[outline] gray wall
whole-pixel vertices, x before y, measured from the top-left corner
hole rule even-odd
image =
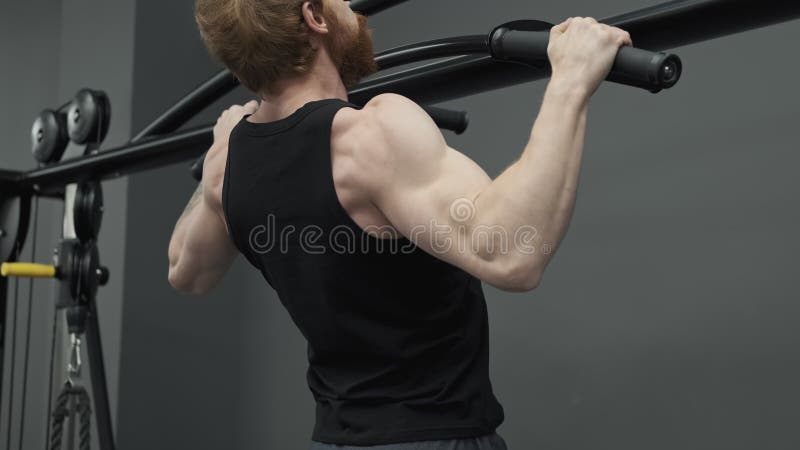
[[[789,449],[800,446],[797,419],[800,333],[794,323],[799,314],[796,253],[800,244],[794,232],[800,222],[795,206],[799,99],[795,83],[796,63],[788,58],[800,39],[800,25],[796,22],[679,49],[686,69],[679,87],[658,95],[612,85],[603,86],[592,103],[580,198],[570,233],[537,292],[511,295],[486,287],[492,334],[492,379],[508,418],[500,430],[512,449],[676,448]],[[105,321],[123,334],[120,345],[106,347],[111,361],[119,359],[119,448],[306,448],[313,423],[313,404],[305,382],[305,344],[267,285],[241,259],[216,292],[206,298],[185,298],[171,292],[166,282],[166,247],[173,225],[194,188],[183,165],[129,177],[125,198],[119,200],[117,240],[104,238],[101,247],[118,253],[106,257],[125,303],[120,325]],[[135,27],[135,51],[126,43],[115,70],[62,75],[58,91],[36,91],[44,83],[21,68],[50,64],[12,56],[20,47],[3,47],[2,59],[16,61],[7,79],[22,83],[40,97],[33,98],[0,82],[4,117],[17,117],[8,105],[33,106],[26,116],[70,96],[81,84],[102,88],[106,82],[130,86],[111,99],[131,116],[114,120],[123,140],[214,70],[195,34],[190,2],[137,1],[135,20],[128,2],[106,7],[122,20],[116,28]],[[652,4],[624,0],[551,2],[452,0],[415,0],[373,19],[377,49],[445,36],[483,32],[508,19],[535,18],[556,21],[571,15],[607,16]],[[448,141],[495,175],[516,158],[526,141],[546,83],[537,82],[450,102],[446,106],[469,110],[472,125],[464,136],[447,135]],[[27,119],[0,122],[4,134],[22,129],[12,157],[0,151],[0,165],[27,168]],[[34,23],[35,6],[1,15],[12,23]],[[32,37],[52,55],[62,51],[59,68],[64,74],[67,49],[57,49],[42,32]],[[247,98],[240,91],[197,120],[212,121],[221,106]],[[42,401],[25,409],[33,417],[43,416]],[[34,34],[18,26],[11,36]],[[45,323],[47,314],[34,311],[34,319]],[[100,294],[114,299],[114,291],[104,287]],[[100,53],[112,45],[96,41]],[[44,254],[52,245],[39,242]]]
[[[240,389],[233,379],[240,372],[239,299],[236,288],[240,274],[235,271],[226,278],[224,288],[208,298],[181,297],[172,290],[167,281],[167,248],[173,227],[196,186],[186,163],[132,176],[129,180],[127,219],[129,245],[126,252],[125,299],[120,387],[119,428],[120,449],[166,448],[226,448],[237,433],[236,414]],[[218,70],[209,59],[195,31],[192,1],[166,2],[158,0],[138,0],[136,15],[136,43],[134,79],[133,129],[137,132],[187,92]],[[216,115],[209,112],[198,117],[193,124],[214,122]]]

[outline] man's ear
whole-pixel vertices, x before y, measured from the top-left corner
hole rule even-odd
[[[302,6],[302,12],[305,23],[313,33],[326,34],[329,32],[327,25],[319,7],[314,6],[311,1],[305,1]]]

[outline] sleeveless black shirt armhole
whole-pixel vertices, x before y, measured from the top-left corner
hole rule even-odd
[[[236,242],[234,234],[232,231],[230,215],[228,211],[228,207],[229,203],[228,199],[230,178],[231,160],[231,150],[230,143],[226,157],[226,164],[223,177],[222,198],[221,197],[224,220],[227,234],[229,238],[241,253],[241,249]]]

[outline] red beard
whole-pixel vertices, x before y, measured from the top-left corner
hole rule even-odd
[[[333,13],[328,20],[331,31],[327,34],[325,45],[334,64],[337,68],[344,84],[347,89],[355,87],[363,78],[376,72],[378,68],[375,58],[371,33],[367,23],[367,19],[364,15],[358,14],[358,29],[355,33],[348,27],[342,24]]]

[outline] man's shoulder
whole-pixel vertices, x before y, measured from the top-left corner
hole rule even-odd
[[[342,108],[335,116],[331,132],[331,155],[334,168],[334,176],[339,180],[347,180],[346,184],[363,192],[368,192],[383,186],[400,173],[412,172],[415,165],[423,163],[422,158],[416,153],[426,153],[429,157],[433,152],[423,152],[418,143],[422,140],[428,140],[420,136],[419,121],[431,120],[424,111],[411,100],[396,94],[382,94],[372,99],[362,109]]]
[[[374,97],[365,105],[363,109],[381,113],[395,113],[400,112],[404,108],[414,108],[419,109],[419,107],[413,100],[401,95],[393,93],[384,93]]]
[[[425,139],[428,132],[433,132],[435,139],[435,134],[440,134],[425,110],[410,99],[401,95],[388,93],[376,96],[367,103],[361,109],[343,108],[335,118],[332,130],[332,142],[335,148],[358,148],[360,152],[385,154],[385,152],[402,151],[410,143],[416,140]]]
[[[394,125],[402,125],[401,119],[409,115],[413,116],[425,111],[411,100],[401,95],[388,93],[375,96],[360,109],[348,108],[343,108],[337,115],[334,122],[334,131],[364,134],[386,131],[391,131]]]

